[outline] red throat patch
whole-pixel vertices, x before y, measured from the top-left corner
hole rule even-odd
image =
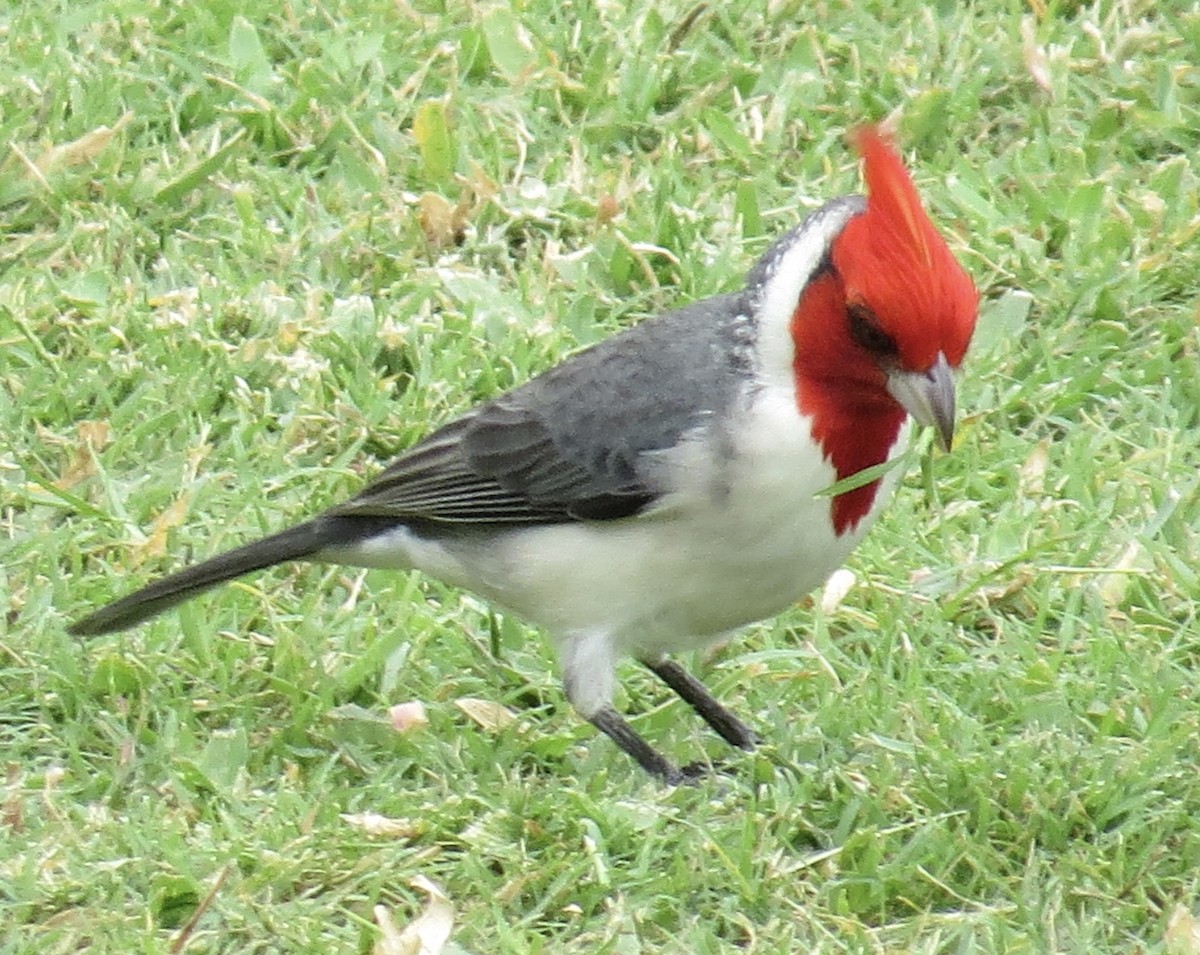
[[[800,412],[811,421],[811,434],[835,470],[838,481],[885,461],[899,434],[906,414],[889,396],[882,384],[868,380],[872,374],[881,378],[879,371],[869,366],[851,370],[846,363],[861,358],[841,356],[838,336],[821,334],[822,328],[843,328],[845,320],[845,291],[837,273],[827,273],[809,283],[792,318],[792,331],[796,346],[797,400]],[[836,535],[854,530],[871,509],[879,488],[878,480],[832,498],[831,515]],[[826,372],[832,367],[843,374]]]

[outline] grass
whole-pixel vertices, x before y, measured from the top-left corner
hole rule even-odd
[[[1193,4],[917,4],[619,5],[338,2],[262,13],[252,5],[101,1],[13,5],[0,13],[0,228],[0,482],[0,729],[7,775],[0,812],[0,944],[4,951],[371,951],[379,905],[404,925],[426,905],[414,877],[431,878],[454,904],[460,953],[579,952],[1195,952],[1200,898],[1198,408],[1200,10]],[[859,582],[836,610],[807,605],[754,628],[697,669],[769,742],[719,782],[669,791],[650,783],[566,707],[540,635],[427,578],[290,566],[240,582],[130,633],[80,645],[64,623],[157,573],[259,535],[336,500],[432,426],[644,314],[733,287],[768,242],[822,200],[858,188],[844,130],[893,113],[926,200],[985,294],[983,320],[960,391],[966,418],[954,455],[928,457],[850,564]],[[681,760],[723,749],[649,678],[628,667],[623,702],[647,737]],[[517,718],[505,729],[483,728],[454,704],[466,696],[496,702]],[[425,702],[429,726],[400,735],[386,711],[406,699]],[[345,817],[369,812],[403,821],[393,835],[374,835]]]

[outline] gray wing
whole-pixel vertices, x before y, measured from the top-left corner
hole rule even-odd
[[[356,497],[330,510],[332,515],[389,517],[402,520],[468,523],[528,524],[613,519],[637,514],[665,493],[653,452],[676,446],[684,437],[721,420],[750,373],[752,324],[742,294],[716,297],[642,323],[575,356],[522,386],[477,408],[427,437],[389,466]]]

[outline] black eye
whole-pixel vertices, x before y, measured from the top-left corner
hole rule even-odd
[[[898,349],[894,340],[880,328],[876,316],[867,306],[859,304],[851,304],[847,310],[849,334],[852,340],[861,347],[877,356],[886,357],[895,357],[898,353]]]

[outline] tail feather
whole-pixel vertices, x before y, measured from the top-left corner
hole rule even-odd
[[[251,572],[287,561],[311,557],[323,548],[338,541],[340,528],[331,527],[329,521],[318,518],[219,555],[159,580],[102,608],[70,626],[68,631],[75,636],[93,636],[131,627],[222,583]]]

